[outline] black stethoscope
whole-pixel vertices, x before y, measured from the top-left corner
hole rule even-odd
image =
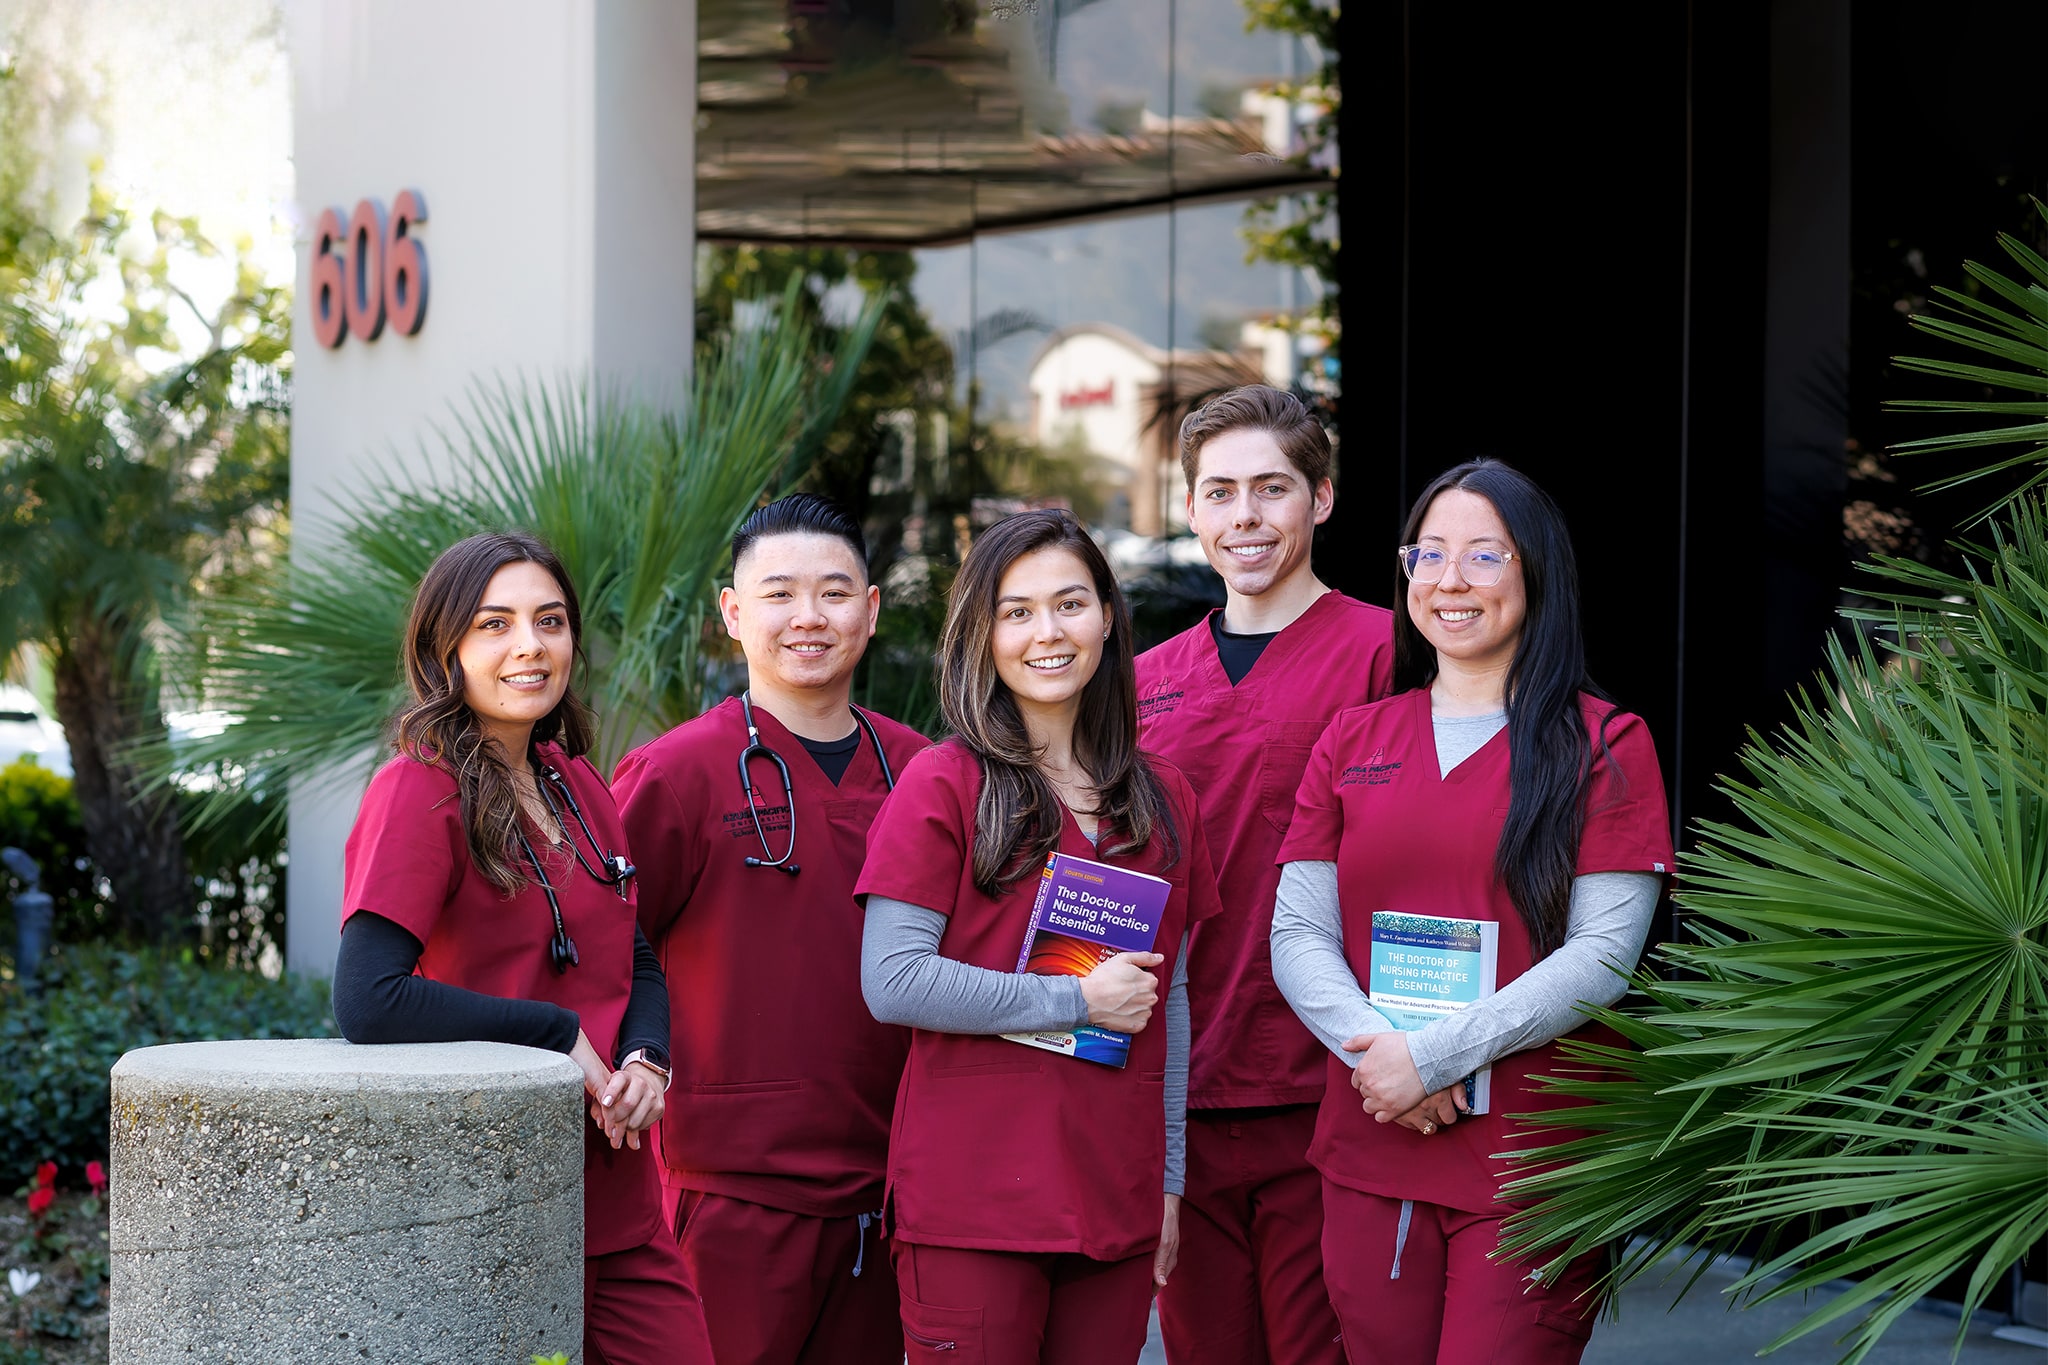
[[[537,786],[557,827],[561,829],[578,864],[592,878],[611,887],[623,900],[628,896],[627,883],[637,871],[624,854],[607,854],[598,842],[564,776],[551,765],[540,764]],[[559,975],[580,962],[576,946],[567,932],[558,897],[535,850],[522,827],[517,835],[549,904],[553,921],[553,933],[549,948],[551,963]],[[557,787],[598,862],[594,865],[585,857],[561,817],[561,812],[548,788]]]
[[[800,866],[792,862],[796,836],[793,785],[789,768],[781,756],[761,742],[751,707],[749,692],[743,692],[739,698],[749,741],[739,756],[739,773],[748,808],[764,857],[746,856],[745,866],[772,868],[793,876],[800,872]],[[789,843],[784,853],[778,857],[772,855],[748,765],[755,757],[766,757],[778,770],[785,793],[785,808],[789,814]],[[887,790],[893,791],[894,778],[879,735],[869,718],[857,707],[849,705],[849,710],[872,744]]]

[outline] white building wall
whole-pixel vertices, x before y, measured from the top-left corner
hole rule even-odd
[[[692,316],[696,3],[687,0],[285,0],[295,86],[294,136],[300,235],[296,313],[292,480],[295,554],[321,542],[324,510],[372,464],[394,458],[417,466],[428,423],[462,400],[473,378],[590,372],[672,391],[689,363]],[[429,259],[429,312],[418,334],[320,347],[311,329],[310,234],[323,207],[347,213],[365,196],[390,201],[406,187],[423,193],[430,217],[418,233]],[[361,788],[351,781],[292,793],[289,966],[323,974],[331,969],[337,938],[342,847]]]

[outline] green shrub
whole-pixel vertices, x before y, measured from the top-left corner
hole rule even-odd
[[[0,1188],[28,1177],[40,1160],[54,1160],[70,1177],[107,1154],[110,1068],[123,1052],[162,1043],[235,1038],[325,1037],[335,1034],[325,982],[290,976],[274,981],[255,973],[203,966],[184,953],[66,945],[44,960],[41,991],[31,996],[13,981],[0,983]]]

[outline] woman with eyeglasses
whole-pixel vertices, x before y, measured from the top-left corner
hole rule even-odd
[[[570,686],[582,624],[575,590],[556,555],[538,539],[517,533],[475,535],[442,552],[419,585],[407,625],[402,660],[413,699],[396,721],[395,755],[372,779],[345,847],[342,938],[333,987],[335,1016],[346,1038],[359,1043],[498,1041],[566,1053],[582,1070],[590,1115],[585,1134],[585,1360],[615,1364],[712,1360],[702,1309],[661,1217],[655,1152],[642,1136],[661,1116],[667,1071],[668,999],[659,963],[636,926],[631,864],[615,804],[587,757],[595,726]]]
[[[1571,539],[1554,502],[1528,478],[1498,461],[1478,460],[1450,470],[1425,489],[1408,517],[1400,553],[1407,599],[1396,615],[1394,696],[1336,716],[1309,759],[1286,843],[1272,935],[1273,975],[1292,1006],[1333,1053],[1310,1157],[1323,1176],[1325,1277],[1350,1362],[1559,1365],[1578,1361],[1591,1331],[1597,1256],[1581,1258],[1553,1285],[1531,1284],[1528,1261],[1491,1259],[1508,1206],[1499,1197],[1509,1166],[1495,1154],[1560,1140],[1507,1117],[1560,1105],[1531,1079],[1560,1072],[1559,1038],[1590,1036],[1580,1002],[1613,1003],[1638,959],[1673,852],[1658,758],[1642,720],[1617,708],[1586,676]],[[1496,993],[1407,1033],[1370,1003],[1376,912],[1493,923],[1497,931]],[[1464,1081],[1490,1066],[1490,1102],[1470,1113]],[[1390,982],[1392,936],[1415,925],[1382,920],[1382,974]]]
[[[862,988],[877,1017],[914,1029],[890,1136],[888,1217],[909,1361],[980,1361],[1003,1365],[1129,1365],[1143,1351],[1151,1291],[1171,1273],[1177,1249],[1188,1035],[1183,956],[1188,926],[1220,910],[1194,795],[1177,768],[1138,751],[1132,635],[1124,598],[1099,547],[1067,512],[1020,513],[988,529],[969,550],[953,586],[940,649],[940,701],[952,737],[914,758],[875,821],[856,894],[865,900]],[[1017,971],[1042,873],[1054,852],[1164,879],[1171,885],[1148,952],[1116,953],[1083,977],[1031,975]],[[1000,1035],[1071,1030],[1085,1024],[1131,1036],[1126,1064],[1115,1067],[1022,1045]]]

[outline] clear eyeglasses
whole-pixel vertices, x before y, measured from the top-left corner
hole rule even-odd
[[[1425,584],[1441,582],[1452,557],[1442,550],[1432,546],[1410,545],[1396,550],[1403,570],[1410,581]],[[1459,558],[1459,572],[1464,582],[1476,587],[1491,586],[1499,582],[1508,563],[1521,557],[1514,552],[1481,549],[1472,551]]]

